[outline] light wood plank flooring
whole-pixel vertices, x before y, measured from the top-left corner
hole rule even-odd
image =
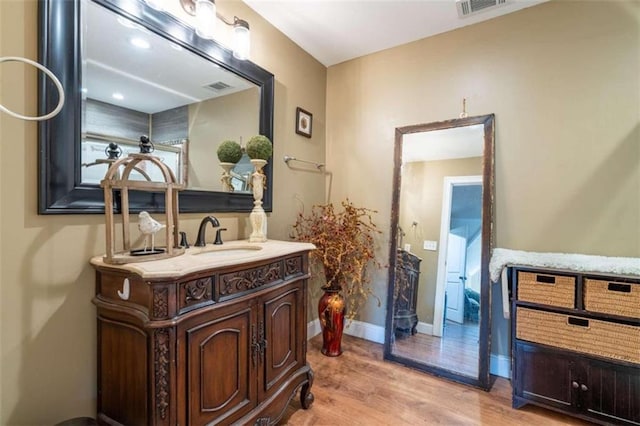
[[[298,394],[288,408],[280,424],[293,426],[304,425],[368,426],[387,425],[399,426],[430,425],[483,425],[500,426],[533,425],[537,426],[582,425],[589,424],[551,411],[528,405],[518,410],[511,409],[511,388],[509,380],[498,378],[491,391],[487,392],[451,382],[392,363],[382,360],[382,345],[349,336],[343,338],[343,355],[333,358],[324,356],[320,353],[321,335],[310,339],[307,358],[315,373],[315,379],[312,389],[316,400],[309,410],[301,409]]]
[[[446,369],[458,372],[471,377],[478,377],[479,328],[478,323],[457,324],[448,320],[443,330],[443,338],[420,333],[402,338],[396,339],[392,352],[395,355],[415,360],[419,362],[425,362]]]

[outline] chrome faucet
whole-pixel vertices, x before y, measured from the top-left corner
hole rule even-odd
[[[196,242],[195,242],[194,246],[201,247],[206,246],[205,233],[207,223],[211,223],[212,227],[216,228],[220,226],[219,221],[215,217],[211,216],[205,216],[201,222],[199,228]]]

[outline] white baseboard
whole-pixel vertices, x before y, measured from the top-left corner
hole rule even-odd
[[[368,323],[354,320],[350,322],[346,321],[343,333],[352,336],[361,338],[378,343],[384,343],[384,327],[383,327]],[[318,319],[315,319],[307,324],[307,337],[310,339],[321,333],[321,327]]]
[[[496,375],[504,378],[511,379],[511,358],[503,355],[491,354],[490,357],[490,374]]]
[[[418,322],[416,329],[418,333],[430,335],[433,335],[433,324],[431,324],[423,322]]]
[[[307,338],[308,340],[320,334],[322,330],[320,324],[319,319],[316,319],[309,322],[308,321],[307,328]]]
[[[365,339],[371,341],[378,343],[384,343],[385,335],[385,329],[384,327],[364,322],[354,320],[346,323],[344,330],[344,334]]]

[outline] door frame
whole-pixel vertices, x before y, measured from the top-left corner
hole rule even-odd
[[[451,219],[451,209],[453,188],[456,186],[469,185],[482,185],[482,175],[472,175],[470,176],[448,176],[444,178],[443,185],[442,207],[441,220],[438,260],[436,283],[436,291],[434,301],[434,309],[433,332],[433,336],[442,336],[443,332],[444,318],[444,304],[446,284],[446,262],[448,246],[448,238]]]

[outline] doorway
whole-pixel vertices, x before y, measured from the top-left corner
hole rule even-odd
[[[441,223],[440,228],[440,249],[438,261],[434,310],[433,335],[443,337],[443,329],[447,323],[453,326],[457,324],[469,328],[477,327],[480,313],[481,230],[482,222],[482,175],[444,177]]]

